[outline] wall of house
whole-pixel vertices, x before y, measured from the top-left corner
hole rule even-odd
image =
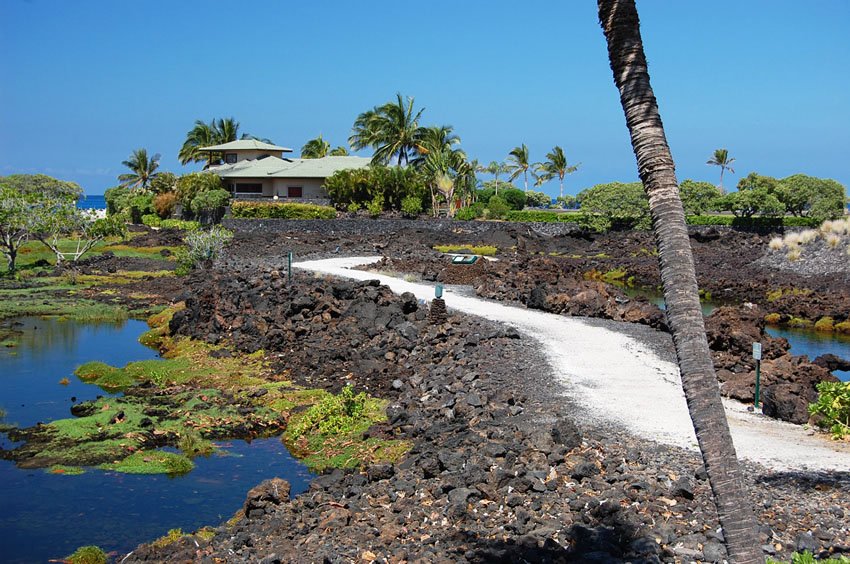
[[[286,198],[288,193],[288,187],[302,186],[302,199],[324,199],[328,197],[326,191],[322,188],[325,178],[275,178],[273,184],[273,195],[278,195],[279,198]]]
[[[233,151],[228,151],[227,153],[237,153],[237,162],[250,159],[255,159],[263,155],[269,155],[281,158],[283,153],[279,151],[248,150],[237,150]]]

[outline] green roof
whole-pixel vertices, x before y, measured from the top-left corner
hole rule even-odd
[[[292,152],[292,149],[269,144],[255,139],[242,139],[222,144],[199,148],[200,151],[212,151],[219,152],[241,150],[258,150],[271,151]]]
[[[264,158],[249,160],[244,160],[234,164],[228,164],[210,168],[208,172],[212,172],[223,178],[326,178],[341,170],[366,168],[371,163],[371,159],[362,157],[350,156],[332,156],[314,159],[282,158],[270,156]]]

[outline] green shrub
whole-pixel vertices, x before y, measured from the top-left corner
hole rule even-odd
[[[421,198],[414,196],[406,196],[401,203],[401,210],[406,217],[417,217],[422,211],[422,203]]]
[[[828,429],[836,440],[850,434],[850,382],[820,382],[817,386],[819,396],[817,402],[808,405],[809,414],[820,416],[819,426]]]
[[[816,560],[811,552],[805,551],[801,553],[793,552],[791,559],[791,564],[850,564],[850,559],[843,555],[835,558],[828,558],[821,560]],[[786,564],[781,561],[775,559],[771,557],[767,557],[766,564]]]
[[[230,208],[234,218],[256,219],[334,219],[337,211],[332,207],[312,204],[294,203],[262,202],[235,201]]]
[[[367,204],[367,211],[371,217],[376,218],[382,214],[383,208],[382,202],[380,198],[376,198]]]
[[[363,415],[367,398],[364,392],[355,395],[351,385],[346,385],[338,396],[330,394],[314,405],[309,408],[305,415],[291,430],[291,434],[297,437],[303,436],[317,430],[320,435],[328,435],[337,434],[353,427]]]
[[[364,169],[351,169],[339,171],[325,180],[324,187],[337,209],[351,211],[351,204],[357,204],[359,209],[366,207],[375,200],[379,200],[383,209],[390,210],[401,210],[403,200],[408,197],[415,197],[422,201],[427,192],[424,178],[415,167],[401,167],[371,166]]]
[[[174,192],[178,177],[174,173],[168,172],[159,172],[150,180],[149,188],[153,193],[157,195]]]
[[[131,195],[129,188],[118,186],[105,190],[104,197],[106,203],[108,215],[116,215],[126,213],[129,215],[129,202]]]
[[[188,259],[193,266],[200,264],[205,264],[214,261],[220,254],[224,247],[233,237],[233,233],[219,226],[216,226],[208,231],[200,231],[190,232],[185,238],[187,249]]]
[[[623,183],[617,181],[605,184],[598,184],[579,193],[580,213],[577,217],[577,222],[585,228],[600,232],[604,232],[613,229],[647,229],[651,226],[648,201],[641,182]]]
[[[224,188],[220,178],[216,174],[207,172],[195,172],[180,177],[175,184],[175,190],[178,199],[183,208],[184,212],[191,210],[191,204],[197,195],[201,193],[217,190],[223,190]]]
[[[160,228],[162,220],[157,214],[144,214],[141,219],[141,223],[147,226],[151,227],[155,227]]]
[[[499,191],[499,196],[507,205],[512,210],[522,210],[526,204],[526,193],[521,190],[514,188],[504,189]]]
[[[163,219],[170,217],[173,213],[178,200],[177,194],[174,192],[167,192],[163,193],[160,193],[155,196],[153,202],[153,206],[158,216]]]
[[[492,219],[500,219],[504,218],[511,208],[510,208],[505,200],[500,196],[493,195],[490,199],[487,204],[485,212],[485,217]]]
[[[71,555],[66,558],[66,562],[69,564],[107,564],[107,555],[103,550],[96,546],[84,546],[79,548]]]
[[[576,214],[551,211],[537,210],[523,210],[521,211],[509,211],[506,215],[507,221],[524,222],[576,222]]]
[[[815,218],[790,216],[780,217],[737,217],[729,215],[689,215],[686,218],[688,224],[698,226],[729,226],[741,228],[768,229],[778,229],[784,227],[817,227],[821,224]]]
[[[129,200],[129,208],[128,206],[130,221],[135,224],[139,224],[142,223],[142,216],[154,213],[153,200],[153,194],[149,193],[139,193],[133,194],[132,191]]]
[[[362,205],[356,202],[351,202],[346,208],[346,210],[350,213],[355,213],[361,209],[362,209]]]
[[[550,196],[542,192],[532,191],[528,191],[526,194],[526,206],[531,207],[535,207],[546,208],[550,207],[552,200]]]
[[[484,204],[480,202],[476,202],[475,204],[459,209],[456,213],[454,217],[459,220],[471,220],[479,218],[483,215],[485,209]]]
[[[230,200],[231,196],[228,191],[221,189],[217,189],[199,193],[193,199],[191,203],[191,209],[195,214],[199,214],[203,212],[214,212],[224,208]]]
[[[195,231],[200,228],[200,224],[195,221],[190,221],[175,219],[166,219],[160,221],[160,227],[166,229],[179,229],[189,231]]]
[[[680,195],[686,215],[699,215],[716,209],[717,205],[717,201],[722,195],[720,189],[708,182],[690,180],[686,178],[679,186]]]

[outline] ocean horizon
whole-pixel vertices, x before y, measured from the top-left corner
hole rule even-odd
[[[77,207],[80,209],[106,209],[106,202],[103,194],[83,195],[77,202]]]

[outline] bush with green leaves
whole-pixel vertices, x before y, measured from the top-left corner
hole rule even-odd
[[[377,197],[367,204],[366,209],[371,218],[375,218],[379,217],[383,210],[383,206],[381,197]]]
[[[231,212],[234,218],[251,219],[333,219],[337,216],[334,207],[311,204],[280,202],[265,202],[235,201],[231,206]]]
[[[834,180],[817,178],[801,174],[796,174],[780,180],[778,197],[784,204],[787,212],[793,215],[811,217],[816,220],[823,221],[840,218],[844,214],[846,198],[846,191],[843,185]]]
[[[571,195],[566,195],[562,196],[557,196],[555,206],[564,209],[576,209],[578,202],[576,197]]]
[[[105,191],[104,196],[107,208],[107,215],[114,215],[125,214],[129,218],[129,203],[131,196],[131,192],[129,188],[122,186],[116,186]]]
[[[193,221],[174,219],[160,219],[158,215],[154,214],[150,214],[142,217],[142,223],[147,226],[156,228],[169,229],[179,229],[189,231],[194,231],[200,228],[199,222]]]
[[[578,199],[581,213],[576,216],[577,222],[585,228],[600,232],[604,232],[614,229],[648,229],[651,224],[648,201],[641,182],[623,183],[617,182],[599,184],[584,190],[578,194]]]
[[[816,560],[813,554],[807,550],[801,553],[796,552],[792,554],[790,564],[850,564],[850,559],[842,555],[835,557],[831,557],[819,560]],[[767,556],[766,564],[786,564],[786,563]]]
[[[511,210],[522,210],[526,204],[526,194],[524,191],[514,188],[499,191],[499,196]]]
[[[809,413],[819,417],[819,426],[829,430],[836,439],[842,438],[850,433],[850,382],[820,382],[817,386],[818,394],[818,401],[808,406]]]
[[[551,206],[552,202],[552,198],[548,195],[542,192],[532,191],[528,191],[526,194],[526,206],[538,208],[547,208]]]
[[[405,217],[417,217],[423,210],[422,202],[421,198],[414,196],[406,196],[401,203],[401,211]]]
[[[68,556],[65,560],[68,564],[106,564],[108,560],[105,552],[97,546],[90,545],[88,546],[79,547],[73,554]]]
[[[332,435],[341,433],[354,427],[363,416],[368,398],[364,392],[354,394],[353,386],[347,384],[338,395],[329,394],[308,409],[304,417],[299,420],[295,426],[288,432],[297,438],[313,432],[317,432],[322,435]]]
[[[212,265],[226,245],[234,237],[232,232],[219,226],[215,226],[206,231],[201,230],[189,232],[184,239],[186,246],[186,254],[178,257],[178,262],[184,272],[186,268],[193,268],[199,265],[207,267]]]
[[[231,195],[228,191],[221,189],[199,192],[193,199],[191,203],[191,209],[195,217],[203,224],[218,223],[224,214],[226,206],[230,201]]]
[[[689,225],[700,226],[729,226],[742,229],[751,229],[767,231],[793,227],[818,227],[821,222],[808,217],[787,216],[783,217],[739,217],[732,215],[688,215],[685,219]]]
[[[469,206],[461,208],[457,211],[454,217],[455,219],[467,221],[476,219],[482,217],[485,212],[485,204],[479,201]]]
[[[336,208],[340,210],[347,210],[355,203],[359,209],[367,207],[376,199],[380,201],[383,210],[401,210],[402,203],[406,198],[413,197],[422,202],[428,193],[423,176],[413,167],[401,167],[371,166],[364,169],[350,169],[339,171],[325,180],[324,187]]]
[[[178,176],[170,172],[159,172],[151,178],[148,189],[156,195],[172,192],[175,190]]]
[[[750,218],[756,215],[771,217],[779,217],[785,214],[785,207],[776,196],[764,188],[754,188],[752,189],[742,189],[727,194],[717,200],[717,210],[732,212],[736,217]]]
[[[153,214],[155,211],[153,203],[154,196],[149,191],[131,191],[127,203],[127,210],[130,222],[134,224],[141,224],[143,215]]]
[[[559,222],[575,222],[577,215],[572,213],[568,213],[552,211],[538,210],[529,210],[513,211],[507,213],[505,219],[509,221],[520,222],[544,222],[548,223]]]
[[[686,179],[679,186],[680,195],[686,215],[700,215],[717,209],[717,201],[723,195],[720,189],[709,182],[697,181]]]
[[[196,172],[184,175],[177,179],[175,186],[175,190],[179,202],[182,206],[185,213],[191,210],[191,204],[195,197],[202,193],[218,190],[225,190],[221,180],[216,174],[207,172]]]
[[[489,200],[484,211],[484,217],[488,219],[503,219],[511,209],[505,199],[500,196],[493,195]]]

